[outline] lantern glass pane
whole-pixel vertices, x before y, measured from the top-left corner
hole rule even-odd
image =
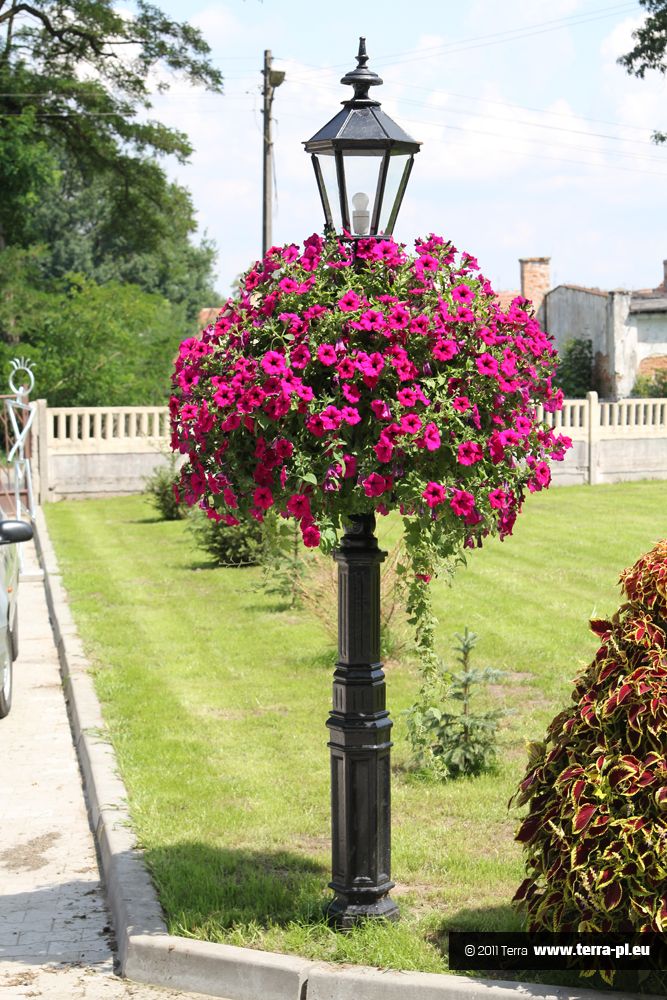
[[[387,228],[400,187],[406,165],[410,158],[410,154],[402,153],[394,153],[390,157],[379,223],[378,232],[389,234]]]
[[[342,232],[342,220],[335,159],[332,150],[331,154],[317,153],[316,155],[320,168],[328,202],[332,217],[334,229],[338,232]]]
[[[372,220],[378,184],[378,178],[384,155],[384,149],[359,151],[344,150],[343,154],[349,218],[353,235],[365,235],[369,233]]]

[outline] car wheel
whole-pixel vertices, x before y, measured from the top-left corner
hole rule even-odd
[[[11,655],[8,649],[0,655],[0,719],[7,716],[11,708],[13,680],[12,667],[13,667]]]
[[[10,633],[11,651],[11,657],[14,662],[18,659],[19,645],[19,630],[18,611],[16,608],[14,619],[14,626]]]

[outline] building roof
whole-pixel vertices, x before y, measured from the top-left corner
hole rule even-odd
[[[639,292],[632,292],[630,308],[630,313],[660,313],[667,312],[667,293],[659,288],[654,291],[649,293]]]
[[[596,287],[581,286],[568,283],[563,283],[550,290],[548,294],[549,294],[559,288],[563,288],[595,295],[604,297],[608,296],[609,292]]]

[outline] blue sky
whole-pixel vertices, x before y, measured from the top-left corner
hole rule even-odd
[[[301,0],[232,0],[228,2],[161,0],[163,11],[201,27],[226,78],[224,96],[208,94],[175,81],[169,94],[154,98],[155,116],[188,133],[196,151],[187,167],[169,163],[168,172],[191,190],[201,226],[218,245],[218,289],[226,295],[236,275],[258,257],[261,247],[261,72],[264,48],[272,49],[275,67],[287,75],[274,100],[276,196],[273,242],[299,241],[323,226],[311,165],[300,144],[335,114],[349,92],[338,80],[353,65],[359,35],[366,35],[371,67],[385,82],[375,91],[386,111],[422,142],[395,234],[406,242],[429,232],[443,234],[476,256],[496,289],[518,288],[520,256],[551,256],[553,284],[565,282],[602,287],[653,287],[662,280],[662,262],[667,256],[667,148],[650,144],[651,130],[667,127],[667,81],[656,73],[639,82],[615,64],[643,16],[638,2],[603,0],[469,0],[466,5],[443,0],[314,3]]]

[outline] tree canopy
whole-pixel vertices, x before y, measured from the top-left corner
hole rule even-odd
[[[638,0],[649,13],[644,23],[633,33],[634,47],[617,61],[631,74],[643,79],[648,70],[656,70],[663,75],[667,74],[667,0]],[[656,131],[653,136],[654,141],[659,143],[667,141],[667,132]]]
[[[172,20],[146,0],[136,0],[130,12],[112,0],[0,0],[0,356],[20,352],[35,360],[38,391],[59,404],[155,403],[165,399],[170,366],[179,340],[193,332],[192,322],[200,308],[217,300],[212,286],[213,244],[205,238],[195,245],[196,218],[188,190],[169,180],[160,159],[173,156],[184,163],[192,151],[187,135],[150,118],[151,92],[165,91],[176,78],[221,93],[222,73],[211,64],[209,46],[197,28]]]

